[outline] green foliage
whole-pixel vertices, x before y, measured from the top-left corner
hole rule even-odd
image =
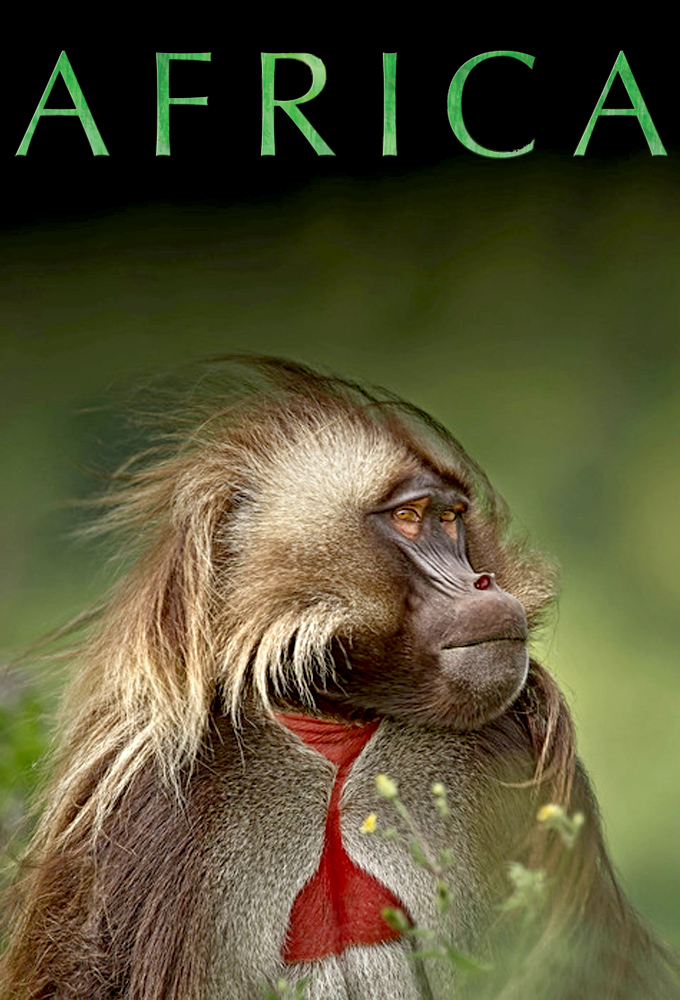
[[[446,877],[446,870],[454,860],[451,850],[445,849],[435,854],[399,796],[397,784],[385,774],[376,776],[376,792],[389,801],[404,821],[409,833],[407,843],[412,859],[436,877],[435,900],[439,913],[446,913],[453,903],[455,890]],[[493,972],[493,967],[462,951],[450,940],[426,927],[413,926],[402,909],[390,907],[382,911],[383,917],[390,927],[418,942],[411,957],[415,959],[435,959],[446,962],[463,974],[480,974]],[[508,864],[508,878],[512,891],[499,907],[500,912],[516,911],[521,916],[526,927],[531,928],[547,900],[548,880],[543,869],[532,869],[517,861]],[[536,819],[537,824],[557,833],[565,850],[571,850],[585,821],[582,813],[576,813],[570,817],[560,805],[549,803],[539,809]],[[437,781],[431,788],[435,808],[443,818],[450,814],[445,786]],[[392,840],[401,836],[393,826],[382,831],[373,813],[369,820],[362,825],[362,832],[374,834]]]
[[[276,983],[274,989],[267,989],[264,994],[264,1000],[305,1000],[306,995],[307,977],[295,984],[291,984],[281,977]]]
[[[513,888],[511,895],[501,905],[502,911],[522,910],[529,918],[533,918],[541,909],[545,902],[547,889],[545,872],[541,869],[535,870],[527,868],[521,862],[511,862],[508,867],[508,876]]]
[[[10,684],[8,679],[0,679],[0,692],[3,700],[0,704],[0,844],[5,845],[20,830],[30,802],[41,777],[40,763],[46,751],[48,736],[48,729],[45,717],[45,704],[33,685],[25,684],[20,687]]]

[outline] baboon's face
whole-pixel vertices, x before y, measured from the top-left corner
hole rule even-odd
[[[361,628],[350,637],[340,637],[335,657],[338,673],[337,684],[329,686],[325,694],[334,705],[465,729],[478,727],[502,713],[516,698],[525,682],[528,666],[526,614],[520,602],[496,584],[493,573],[473,570],[466,553],[465,516],[469,502],[463,492],[427,470],[402,481],[383,502],[367,513],[366,530],[372,533],[383,558],[386,550],[395,558],[401,604],[398,627],[387,635],[379,629]]]

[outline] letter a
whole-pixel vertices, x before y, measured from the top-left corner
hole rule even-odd
[[[584,155],[593,130],[597,120],[600,116],[633,116],[637,117],[649,146],[652,155],[667,155],[658,133],[653,123],[623,51],[620,51],[603,91],[574,154],[576,156]],[[617,73],[619,74],[633,107],[621,109],[612,109],[603,107]]]
[[[43,116],[78,116],[82,124],[94,155],[109,155],[91,114],[81,89],[74,74],[65,51],[62,51],[52,74],[19,148],[15,155],[24,156],[27,152],[39,119]],[[60,109],[45,108],[45,106],[59,73],[62,76],[74,104],[74,108]]]

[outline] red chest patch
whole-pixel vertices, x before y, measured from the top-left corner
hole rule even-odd
[[[390,891],[373,877],[353,864],[343,847],[340,830],[340,798],[343,785],[350,768],[378,726],[378,722],[360,726],[333,722],[297,715],[278,713],[275,718],[338,767],[327,817],[324,845],[319,868],[297,897],[292,908],[286,941],[282,956],[286,962],[310,961],[341,952],[352,944],[374,944],[398,938],[401,934],[387,925],[380,912],[385,907],[403,907]]]

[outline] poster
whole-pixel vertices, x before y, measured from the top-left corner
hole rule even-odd
[[[678,329],[680,274],[680,140],[672,50],[661,32],[614,25],[607,33],[579,35],[480,16],[471,28],[456,19],[372,24],[358,12],[345,11],[339,24],[253,12],[243,23],[186,10],[181,27],[162,20],[140,29],[132,12],[97,30],[55,16],[9,54],[3,67],[5,103],[1,145],[4,196],[0,233],[1,488],[0,650],[4,659],[93,602],[110,579],[98,551],[70,537],[85,515],[67,503],[98,491],[95,472],[110,471],[130,450],[121,421],[102,405],[120,386],[191,360],[237,351],[280,355],[394,389],[450,426],[511,505],[518,526],[562,563],[562,610],[538,639],[537,652],[567,692],[577,722],[581,751],[598,791],[612,855],[632,900],[663,936],[680,948],[680,804],[680,665],[678,661],[680,359]],[[2,829],[11,832],[26,801],[60,679],[2,680]],[[317,138],[311,143],[283,108],[272,107],[275,149],[263,148],[262,53],[310,55],[323,64],[327,80],[317,95],[299,107]],[[282,57],[276,61],[274,99],[290,102],[321,81],[317,62]],[[30,127],[62,53],[66,53],[43,110],[75,108],[63,70],[86,102],[92,128],[82,115],[40,114]],[[167,53],[167,127],[158,125],[158,52]],[[453,78],[464,66],[461,123],[453,129],[448,101]]]

